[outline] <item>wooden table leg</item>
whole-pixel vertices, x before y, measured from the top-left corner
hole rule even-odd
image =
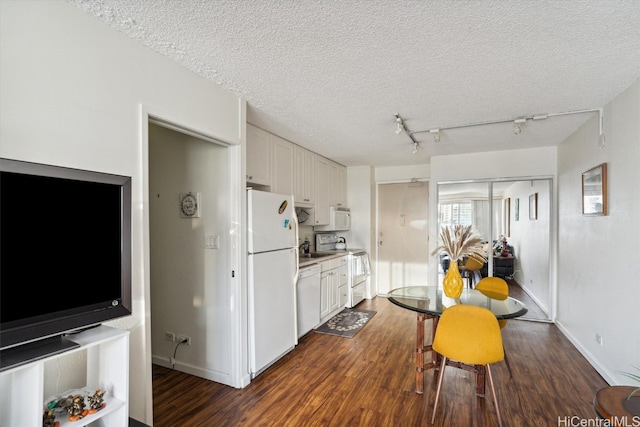
[[[416,358],[415,362],[416,368],[416,393],[423,394],[424,386],[424,373],[425,369],[438,368],[438,355],[432,348],[432,342],[428,344],[425,344],[425,326],[425,320],[432,319],[432,330],[431,339],[433,339],[437,325],[438,317],[422,313],[418,313],[417,317],[416,336]],[[431,358],[429,362],[425,364],[425,360],[424,353],[428,351],[431,352]]]
[[[416,341],[416,361],[415,359],[416,367],[416,393],[423,394],[424,382],[424,354],[425,350],[424,339],[424,327],[425,315],[422,313],[418,313],[417,318]]]
[[[476,394],[480,396],[484,396],[485,394],[485,385],[486,369],[484,365],[475,365],[476,375]]]

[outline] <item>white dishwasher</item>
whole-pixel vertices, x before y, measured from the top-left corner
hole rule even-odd
[[[321,269],[319,264],[315,264],[300,268],[297,284],[297,337],[301,337],[320,324],[320,279]]]

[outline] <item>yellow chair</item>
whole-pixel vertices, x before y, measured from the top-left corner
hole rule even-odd
[[[504,279],[497,277],[487,277],[480,280],[476,286],[475,289],[494,299],[503,300],[509,296],[509,288],[507,283]],[[501,329],[505,327],[507,323],[507,319],[500,319],[498,322]],[[505,362],[509,371],[510,376],[512,376],[510,365],[505,350]]]
[[[468,365],[485,365],[489,380],[492,395],[497,414],[499,426],[503,426],[489,364],[503,360],[504,355],[501,332],[495,315],[489,310],[483,307],[468,305],[456,305],[445,309],[438,322],[432,346],[434,350],[442,356],[442,361],[431,423],[434,423],[439,397],[444,376],[447,358]]]
[[[462,270],[464,277],[468,279],[468,286],[470,289],[473,288],[473,284],[475,280],[475,273],[481,270],[484,265],[484,261],[478,260],[469,256],[466,261]]]

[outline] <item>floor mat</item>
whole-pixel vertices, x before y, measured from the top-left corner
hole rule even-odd
[[[337,314],[316,329],[315,332],[343,337],[350,338],[356,335],[356,334],[376,313],[375,311],[356,309],[344,309],[343,311]]]

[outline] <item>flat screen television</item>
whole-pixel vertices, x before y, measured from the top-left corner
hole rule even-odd
[[[6,159],[0,159],[0,352],[0,370],[63,351],[75,345],[70,334],[131,313],[131,177]]]

